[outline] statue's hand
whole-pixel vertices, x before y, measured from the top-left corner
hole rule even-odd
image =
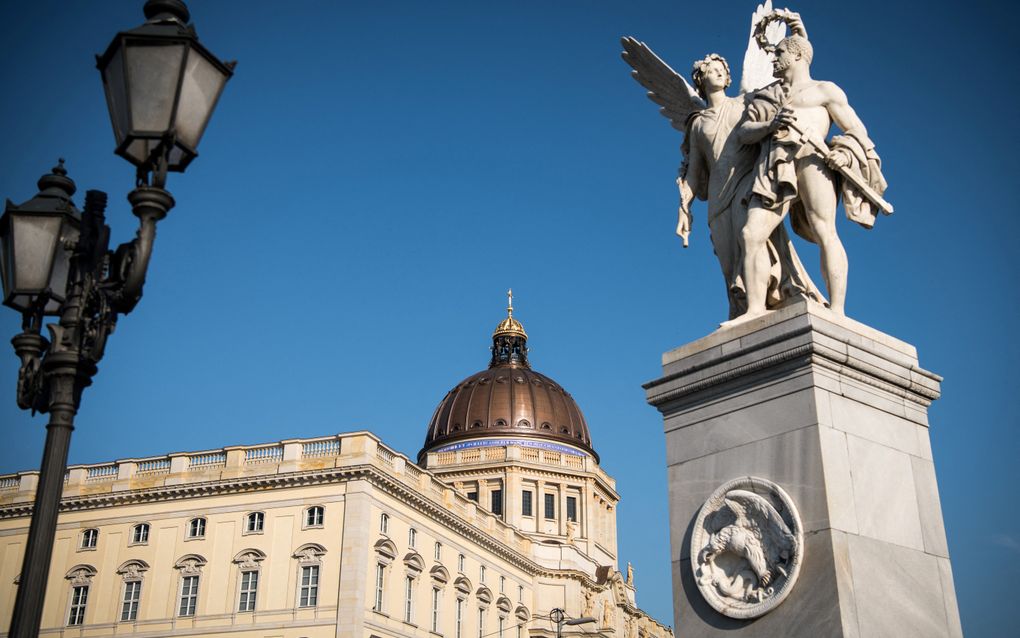
[[[788,128],[792,124],[796,123],[797,119],[794,111],[787,107],[777,112],[775,116],[769,125],[769,132],[774,133],[780,130]]]
[[[691,229],[691,215],[682,208],[679,211],[678,223],[676,229],[676,234],[681,237],[685,248],[688,247],[688,240]]]
[[[850,164],[850,159],[845,150],[837,149],[832,151],[825,157],[825,161],[828,166],[834,170],[851,165]]]

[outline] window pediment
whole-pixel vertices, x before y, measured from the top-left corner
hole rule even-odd
[[[473,588],[472,584],[468,578],[464,576],[460,576],[454,581],[454,586],[458,591],[466,596],[470,594]]]
[[[149,566],[145,561],[133,559],[125,562],[117,569],[117,573],[122,576],[125,580],[140,580],[143,576],[145,571],[149,570]]]
[[[387,538],[383,538],[375,543],[374,548],[377,553],[388,562],[394,560],[398,554],[397,548],[393,542]]]
[[[208,563],[205,558],[196,554],[189,554],[182,557],[176,561],[174,567],[180,570],[182,574],[189,575],[196,575],[201,573],[201,568]]]
[[[417,552],[413,551],[405,555],[403,559],[404,564],[408,569],[418,573],[424,572],[425,565],[424,561],[420,555]]]
[[[258,549],[249,548],[241,551],[233,558],[233,562],[243,569],[257,569],[260,562],[266,558],[266,554]]]
[[[436,564],[430,571],[430,575],[433,581],[437,582],[444,585],[449,582],[449,572],[442,565]]]
[[[480,602],[487,605],[491,603],[493,599],[493,596],[491,591],[487,586],[481,585],[476,592],[476,596]]]
[[[308,543],[299,547],[292,555],[302,565],[312,565],[321,563],[322,558],[325,554],[326,550],[323,546],[316,543]]]
[[[86,585],[90,584],[97,573],[97,571],[93,566],[85,564],[80,564],[71,568],[64,577],[72,582],[72,585]]]

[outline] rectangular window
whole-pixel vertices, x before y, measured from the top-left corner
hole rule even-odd
[[[544,494],[544,515],[545,519],[554,520],[555,518],[555,494]]]
[[[500,576],[499,585],[499,589],[500,593],[505,593],[505,582],[506,580],[504,576]]]
[[[503,638],[504,634],[504,624],[505,620],[501,615],[498,619],[498,634],[499,638]]]
[[[456,602],[455,632],[455,638],[462,638],[462,631],[463,613],[464,599],[458,598]]]
[[[317,604],[317,597],[319,581],[319,566],[314,565],[310,566],[303,566],[301,569],[301,579],[299,599],[299,607],[315,607]]]
[[[491,497],[491,510],[494,515],[501,516],[503,513],[503,504],[502,489],[494,490],[490,493]]]
[[[125,583],[122,607],[121,621],[136,621],[137,615],[140,597],[141,581],[130,581]]]
[[[194,616],[196,612],[199,582],[199,577],[196,575],[182,578],[180,602],[178,616]]]
[[[480,607],[478,611],[478,638],[483,638],[484,634],[484,608]]]
[[[75,586],[72,590],[71,602],[67,624],[70,626],[80,625],[84,624],[84,620],[89,588],[88,585]]]
[[[254,611],[255,607],[258,582],[258,571],[246,571],[241,573],[241,579],[240,596],[238,610],[241,612]]]
[[[414,578],[408,575],[405,580],[405,605],[404,622],[411,623],[413,618],[413,600]]]
[[[382,563],[377,564],[376,577],[376,582],[375,599],[373,609],[381,612],[383,609],[383,595],[384,589],[385,567]]]
[[[442,545],[440,542],[436,542],[434,548],[434,558],[437,562],[441,560],[441,555]]]
[[[518,601],[522,603],[523,603],[524,590],[523,586],[519,586],[518,589]]]
[[[522,516],[533,516],[533,492],[529,490],[522,491]]]
[[[577,522],[577,501],[576,497],[568,496],[566,500],[567,520],[570,521]]]
[[[440,600],[441,592],[439,588],[433,587],[432,592],[431,630],[432,632],[439,633],[439,618]]]
[[[479,500],[479,496],[477,491],[471,491],[473,492],[468,492],[467,497],[471,500],[477,503]]]

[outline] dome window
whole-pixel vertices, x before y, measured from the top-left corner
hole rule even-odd
[[[494,422],[495,427],[506,427],[507,423],[504,419],[499,419]]]
[[[527,420],[523,419],[518,422],[517,426],[521,428],[530,428],[532,427],[531,423]]]
[[[546,430],[551,430],[551,424],[547,422],[543,422],[541,426],[541,429]]]
[[[482,422],[480,421],[474,421],[471,426],[471,429],[475,429],[483,427],[482,426]]]
[[[560,431],[561,434],[568,434],[569,436],[569,430],[567,427],[563,426],[561,426]]]

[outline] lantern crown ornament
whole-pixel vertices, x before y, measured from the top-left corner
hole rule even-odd
[[[57,166],[37,181],[39,192],[31,199],[18,206],[8,199],[0,223],[0,277],[3,289],[3,303],[25,315],[57,315],[65,298],[71,254],[80,232],[81,214],[70,197],[76,192],[75,182],[68,177],[61,158]]]
[[[149,0],[143,8],[147,21],[138,27],[117,34],[105,52],[95,58],[101,73],[117,146],[115,151],[138,168],[138,184],[150,184],[160,187],[164,186],[167,171],[182,172],[197,155],[198,145],[227,80],[232,76],[235,63],[221,61],[200,44],[193,26],[189,24],[190,14],[185,4],[179,0]]]

